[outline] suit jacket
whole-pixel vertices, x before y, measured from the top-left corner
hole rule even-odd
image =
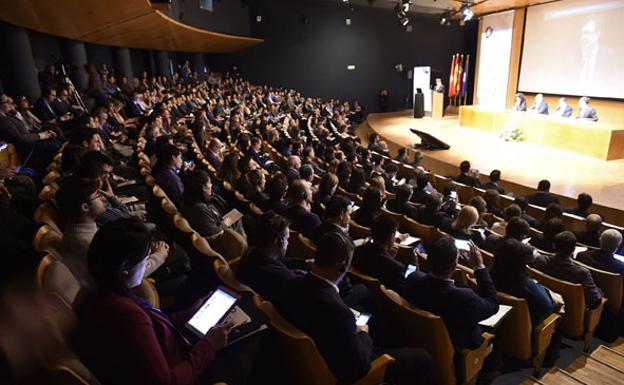
[[[575,208],[565,209],[564,212],[581,217],[585,218],[586,217],[590,214],[588,211],[579,209],[578,207]]]
[[[495,283],[497,290],[526,300],[529,310],[532,326],[534,327],[538,325],[554,311],[554,304],[548,292],[542,285],[527,277],[520,282],[511,283],[503,281],[494,274],[491,275]]]
[[[582,119],[586,119],[594,121],[598,121],[598,116],[596,111],[595,108],[591,107],[586,107],[588,108],[581,109],[579,112],[579,116],[578,118]]]
[[[450,336],[451,340],[457,351],[466,348],[473,349],[478,347],[482,342],[481,329],[478,323],[496,313],[499,307],[496,290],[487,269],[483,268],[474,270],[477,279],[478,289],[476,293],[473,289],[456,287],[451,280],[442,280],[420,272],[413,273],[407,278],[403,296],[411,303],[419,308],[438,315],[443,319]]]
[[[293,181],[297,179],[300,179],[300,175],[298,171],[292,168],[288,168],[285,173],[286,176],[289,184]]]
[[[107,294],[91,300],[79,313],[79,322],[73,338],[73,344],[78,355],[85,364],[103,384],[133,385],[142,384],[148,385],[159,384],[196,384],[204,369],[209,366],[216,354],[207,339],[202,339],[192,347],[187,342],[168,317],[159,312],[139,303],[133,299],[112,294]]]
[[[499,194],[504,194],[505,192],[505,190],[496,183],[490,181],[486,183],[481,185],[481,188],[486,190],[491,189],[493,189],[499,192]]]
[[[535,103],[531,106],[530,111],[530,112],[539,114],[543,114],[548,115],[549,113],[548,108],[549,110],[548,103],[544,101],[543,101],[539,104]]]
[[[576,231],[574,232],[578,242],[588,246],[599,247],[601,242],[599,240],[601,232],[596,232],[585,230],[587,231]]]
[[[184,216],[188,221],[192,228],[204,237],[209,237],[217,234],[224,230],[222,222],[222,215],[215,205],[199,202],[191,206],[183,205],[181,211]]]
[[[386,204],[386,208],[390,211],[408,216],[409,218],[414,219],[416,218],[418,209],[406,203],[400,203],[395,199],[391,199]]]
[[[4,114],[6,115],[0,115],[0,139],[14,144],[19,147],[29,147],[29,145],[39,140],[40,138],[38,134],[28,132],[26,125],[16,117]]]
[[[374,212],[365,209],[361,207],[352,215],[352,219],[358,224],[370,228],[374,219],[381,213],[379,212]]]
[[[552,195],[548,192],[541,191],[537,191],[537,192],[528,196],[528,203],[542,207],[546,207],[550,204],[553,203],[561,204],[558,198]]]
[[[358,270],[379,280],[382,284],[398,293],[402,293],[405,285],[405,280],[404,275],[407,267],[402,263],[398,261],[386,251],[373,242],[369,242],[356,248],[355,251],[352,264]]]
[[[597,288],[588,269],[579,265],[574,263],[571,258],[563,258],[559,256],[550,256],[538,255],[531,266],[551,276],[568,282],[581,284],[583,287],[586,306],[591,309],[596,307],[600,302],[602,295],[601,289]]]
[[[357,333],[354,315],[349,308],[343,301],[335,288],[322,279],[310,273],[305,276],[290,280],[284,287],[282,300],[278,302],[277,306],[280,312],[287,320],[307,334],[313,339],[320,353],[333,373],[340,383],[350,383],[360,378],[368,372],[373,356],[372,351],[373,345],[372,340],[367,333]]]
[[[462,173],[456,177],[455,181],[462,184],[474,187],[480,187],[480,183],[479,180],[467,174],[463,173]]]
[[[555,115],[559,115],[558,116],[567,118],[572,116],[573,112],[573,108],[571,106],[567,105],[566,105],[565,109],[562,110],[562,109],[559,105],[556,109]]]
[[[264,254],[259,248],[251,248],[241,259],[240,263],[235,276],[243,283],[249,286],[264,298],[272,302],[278,301],[284,289],[286,282],[298,276],[294,271],[289,268],[280,260]]]
[[[153,175],[157,184],[164,190],[167,195],[173,202],[176,206],[181,207],[182,199],[184,190],[184,186],[178,174],[171,168],[161,168],[160,170],[155,167],[154,166]]]
[[[51,103],[49,103],[44,97],[40,97],[37,101],[34,106],[34,113],[42,122],[46,122],[52,120],[57,119],[57,115],[53,108]]]
[[[413,193],[411,199],[412,202],[416,203],[423,204],[426,202],[426,197],[430,194],[424,189],[418,189],[414,188]]]
[[[286,216],[289,220],[291,224],[291,228],[296,231],[302,234],[308,238],[312,238],[312,234],[315,228],[321,224],[321,221],[318,215],[313,213],[306,210],[302,207],[296,204],[292,204],[287,208]]]
[[[589,251],[582,252],[577,255],[577,260],[585,264],[593,267],[598,269],[620,274],[620,275],[624,276],[624,262],[621,261],[615,258],[612,253],[609,253],[602,250],[587,250]]]

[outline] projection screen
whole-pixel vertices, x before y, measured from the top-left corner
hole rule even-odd
[[[529,7],[527,11],[519,85],[520,91],[561,95],[588,96],[624,99],[624,0],[567,0],[543,5]]]

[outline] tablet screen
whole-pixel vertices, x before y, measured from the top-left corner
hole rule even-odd
[[[415,265],[409,264],[407,267],[404,277],[406,278],[412,273],[417,270],[417,267]]]
[[[208,332],[209,329],[216,325],[231,308],[235,305],[237,298],[234,296],[221,289],[217,289],[187,323],[192,328],[204,335]]]
[[[455,246],[460,250],[470,251],[470,245],[469,241],[456,239],[455,242]]]
[[[366,313],[361,313],[358,318],[357,316],[356,322],[356,326],[363,326],[367,324],[371,316],[371,314]]]

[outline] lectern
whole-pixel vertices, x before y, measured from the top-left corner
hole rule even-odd
[[[435,119],[441,119],[443,118],[444,108],[444,94],[440,92],[432,91],[433,95],[432,100],[432,118]]]

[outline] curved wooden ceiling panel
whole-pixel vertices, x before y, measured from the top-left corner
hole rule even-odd
[[[259,39],[221,34],[185,25],[152,8],[149,0],[102,0],[98,1],[88,0],[0,0],[0,20],[41,32],[92,43],[133,48],[152,49],[175,51],[223,53],[233,52],[264,42]]]
[[[482,15],[494,13],[502,11],[526,7],[561,0],[475,0],[470,8],[477,15]],[[459,10],[466,2],[465,0],[451,0],[452,6],[455,10]]]

